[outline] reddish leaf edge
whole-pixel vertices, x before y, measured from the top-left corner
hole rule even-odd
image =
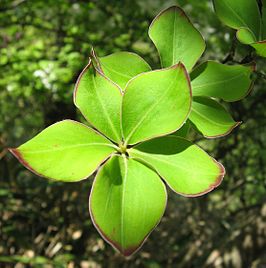
[[[117,251],[125,257],[129,257],[133,255],[139,251],[150,235],[157,227],[160,223],[162,218],[163,218],[167,205],[168,199],[168,195],[167,190],[164,183],[162,182],[165,192],[166,195],[165,204],[164,210],[161,216],[158,221],[150,231],[143,239],[138,245],[135,245],[124,249],[116,242],[109,239],[107,235],[101,230],[100,226],[96,223],[91,207],[91,198],[94,187],[94,185],[96,182],[98,175],[100,171],[103,167],[105,165],[102,165],[98,170],[93,182],[89,196],[89,213],[93,224],[96,229],[101,236],[108,244],[112,246],[115,251]],[[105,163],[111,159],[114,155],[110,157],[109,158]],[[159,178],[157,179],[160,179],[160,175]]]
[[[213,162],[217,165],[220,171],[220,173],[218,174],[216,179],[215,182],[209,185],[209,188],[204,191],[200,192],[196,194],[190,194],[178,193],[181,195],[185,197],[193,198],[198,197],[200,197],[214,190],[221,184],[226,173],[224,166],[222,164],[212,157],[211,157]],[[170,186],[169,187],[173,190]]]
[[[155,22],[163,15],[166,13],[170,12],[174,11],[173,12],[177,11],[180,15],[181,16],[185,18],[200,35],[204,43],[204,47],[202,50],[202,52],[199,57],[200,58],[203,54],[206,49],[206,41],[204,37],[203,37],[201,33],[193,24],[182,8],[177,5],[173,5],[165,9],[160,12],[159,13],[152,21],[148,29],[148,35],[149,37],[152,41],[158,52],[161,64],[162,64],[162,59],[160,53],[155,44],[151,36],[150,35],[150,30]],[[196,63],[196,61],[193,67],[192,65],[192,69],[191,67],[192,70]]]
[[[97,73],[105,79],[116,87],[119,91],[122,96],[122,92],[121,88],[106,76],[104,74],[101,69],[98,68],[100,67],[96,67],[94,66],[92,61],[90,57],[89,59],[89,62],[87,64],[83,69],[78,78],[75,84],[73,95],[73,101],[76,107],[79,108],[77,105],[76,101],[76,97],[79,85],[80,82],[83,76],[88,69],[92,66]],[[86,120],[86,117],[85,118]]]
[[[203,136],[204,137],[208,139],[211,139],[220,138],[224,137],[228,135],[237,127],[242,124],[242,121],[238,121],[224,133],[211,136],[205,135],[200,131],[197,128],[192,122],[191,122],[193,126],[195,126],[195,127],[199,133],[201,133]]]
[[[83,178],[79,180],[71,181],[61,180],[49,177],[42,174],[35,170],[24,158],[22,154],[18,148],[7,148],[8,151],[26,168],[34,174],[40,177],[56,182],[61,182],[72,183],[80,181],[87,179],[105,163],[115,152],[115,148],[114,151],[114,153],[111,153],[101,161],[100,162],[97,166],[94,171],[90,173]],[[87,126],[79,122],[73,120],[67,119],[65,120],[63,120],[51,125],[51,126],[65,121],[70,121],[73,123],[79,124],[87,128],[88,128],[97,134],[104,137],[105,138],[102,134]]]
[[[167,185],[172,191],[179,195],[184,196],[182,197],[193,198],[200,197],[207,194],[215,189],[221,184],[226,173],[224,166],[219,162],[217,160],[210,156],[211,157],[213,162],[219,167],[220,173],[218,174],[216,179],[214,183],[210,184],[208,188],[204,191],[194,194],[188,194],[181,192],[177,191],[173,188],[168,183],[163,176],[161,176],[157,170],[153,167],[151,168],[155,170],[158,175]],[[152,166],[148,162],[147,165]],[[141,161],[146,161],[142,159],[141,159]],[[199,145],[198,147],[200,148]],[[205,150],[204,152],[206,153]]]
[[[159,172],[158,170],[149,163],[142,158],[140,157],[131,157],[134,159],[144,164],[156,172],[160,178],[164,181],[171,190],[177,194],[178,194],[184,197],[194,198],[196,197],[200,197],[212,191],[216,188],[221,184],[226,173],[226,171],[223,165],[210,155],[198,145],[194,144],[189,140],[185,138],[180,136],[181,137],[173,136],[169,136],[170,138],[181,139],[182,139],[191,143],[196,146],[211,158],[213,162],[217,165],[220,171],[214,183],[211,183],[208,188],[204,191],[194,194],[188,194],[177,191],[172,188],[165,179]],[[129,154],[130,156],[130,152],[129,150]]]
[[[266,42],[266,40],[262,40],[254,43],[251,44],[265,44]]]
[[[223,98],[217,98],[229,103],[239,101],[243,99],[248,96],[249,96],[253,89],[254,88],[255,80],[250,78],[250,81],[248,89],[245,92],[241,97],[234,99],[230,100],[226,100]],[[249,62],[251,63],[243,64],[239,64],[231,65],[223,64],[221,65],[230,66],[238,66],[249,67],[251,71],[250,74],[250,75],[254,72],[256,71],[256,62],[254,61]],[[192,71],[196,70],[196,68],[198,68],[204,64],[206,64],[209,62],[219,63],[222,64],[220,62],[213,60],[208,60],[204,62],[203,62],[195,67]],[[208,97],[208,96],[199,95],[199,96]],[[196,77],[191,81],[192,82]],[[193,87],[192,90],[193,92]]]
[[[101,57],[100,58],[100,59],[107,58],[114,55],[121,53],[128,54],[130,54],[138,58],[146,65],[149,70],[145,72],[153,71],[150,65],[139,55],[137,53],[125,51],[118,51],[120,52],[115,52],[105,56]],[[92,47],[91,51],[91,55],[92,61],[94,60],[97,67],[94,67],[98,69],[98,71],[102,73],[102,75],[106,76],[108,79],[108,77],[105,73],[102,68],[102,65],[96,52],[94,48]],[[110,79],[120,90],[123,94],[125,89],[126,88],[122,88],[116,83]]]
[[[104,75],[105,75],[101,67],[101,65],[99,59],[95,50],[93,46],[91,49],[90,56],[91,61],[92,59],[92,64],[94,60],[95,64],[95,66],[94,67],[98,69],[98,71],[102,73]],[[117,86],[119,87],[118,84]]]
[[[136,53],[128,51],[118,51],[120,52],[115,52],[99,58],[101,59],[108,58],[108,57],[118,54],[129,54],[136,57],[137,58],[139,58],[146,66],[149,70],[150,71],[152,71],[152,69],[150,65],[149,65],[147,61],[144,60],[141,56]],[[91,54],[98,59],[97,54],[96,55],[95,51],[94,49],[94,54]],[[99,63],[100,65],[100,62]]]
[[[143,76],[148,74],[152,72],[157,72],[164,71],[170,69],[177,69],[180,65],[180,67],[184,73],[189,87],[190,102],[190,106],[187,114],[184,120],[177,129],[174,130],[169,132],[163,133],[163,134],[150,137],[134,143],[129,143],[127,144],[131,147],[135,146],[140,143],[143,142],[156,138],[157,138],[172,134],[178,130],[185,124],[189,117],[191,111],[192,105],[192,89],[189,75],[186,68],[182,62],[178,62],[178,63],[169,67],[161,69],[153,70],[149,72],[142,73],[136,76],[129,80],[125,87],[124,94],[126,94],[126,91],[128,86],[132,81],[140,76]],[[124,136],[122,122],[122,116],[123,116],[122,112],[123,102],[124,98],[122,98],[121,111],[121,123],[122,135],[124,139]]]
[[[116,87],[119,92],[121,96],[123,96],[123,92],[121,88],[115,83],[106,76],[103,74],[102,70],[97,67],[94,66],[92,61],[90,57],[88,63],[84,68],[80,74],[76,82],[73,93],[73,102],[74,104],[79,110],[82,115],[86,120],[92,127],[92,128],[98,132],[112,143],[116,144],[120,141],[113,140],[99,130],[95,126],[85,114],[81,111],[79,106],[78,106],[76,101],[76,97],[78,90],[79,85],[82,78],[86,71],[92,66],[96,72],[110,83]],[[94,53],[96,52],[92,52],[90,53]],[[92,51],[94,51],[93,48]]]

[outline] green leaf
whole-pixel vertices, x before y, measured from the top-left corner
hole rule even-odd
[[[258,55],[263,56],[261,57],[266,57],[266,40],[264,41],[260,41],[256,43],[251,44],[252,47],[255,48],[256,51]]]
[[[246,44],[251,44],[255,42],[256,42],[256,40],[252,32],[247,28],[242,28],[238,29],[238,30],[236,34],[237,38],[241,43]]]
[[[186,70],[182,64],[178,64],[169,68],[150,72],[142,74],[130,80],[125,90],[122,103],[122,124],[123,132],[126,144],[134,144],[141,141],[173,132],[179,129],[187,119],[190,110],[191,102],[191,92],[189,79]]]
[[[121,156],[114,156],[100,169],[93,184],[90,199],[90,214],[96,227],[105,240],[122,253],[127,256],[133,254],[142,244],[146,238],[159,222],[164,212],[167,200],[167,195],[165,187],[163,183],[156,173],[144,165],[132,159],[127,159]]]
[[[192,86],[193,96],[207,96],[211,97],[220,98],[226,101],[235,101],[241,99],[247,95],[250,91],[253,85],[253,82],[251,78],[251,75],[254,70],[254,66],[247,66],[237,65],[231,66],[212,61],[208,61],[200,65],[194,69],[190,76],[192,81],[191,84]]]
[[[120,119],[120,115],[122,96],[119,87],[101,73],[98,69],[93,67],[91,60],[90,60],[89,64],[84,68],[77,81],[74,92],[74,102],[77,107],[81,112],[90,124],[109,138],[114,141],[119,142],[121,141]]]
[[[180,61],[183,62],[187,69],[190,71],[201,56],[205,49],[205,44],[204,40],[199,32],[191,23],[186,15],[182,9],[176,6],[173,6],[161,12],[153,21],[150,26],[149,31],[149,36],[155,45],[160,55],[162,67],[166,67],[171,66],[175,64]]]
[[[246,28],[240,28],[237,32],[237,36],[238,40],[244,44],[247,44],[251,46],[255,49],[257,54],[263,57],[266,57],[266,40],[262,41],[260,41],[256,42],[253,37],[250,31]]]
[[[237,35],[238,40],[244,44],[249,44],[255,49],[257,54],[263,57],[266,57],[266,38],[266,1],[264,0],[262,2],[262,14],[260,14],[259,8],[256,0],[237,0],[233,1],[229,0],[213,0],[214,4],[215,10],[219,18],[228,26],[238,30]]]
[[[144,61],[141,57],[134,53],[128,52],[117,52],[110,55],[103,57],[98,58],[98,66],[106,76],[118,85],[122,89],[124,89],[128,81],[132,78],[139,74],[144,72],[151,71],[151,68],[146,61]],[[92,54],[96,57],[95,53]]]
[[[218,103],[214,100],[210,98],[204,97],[194,97],[193,99],[191,112],[189,118],[198,131],[208,138],[214,138],[224,136],[228,134],[237,126],[242,122],[235,122],[229,113],[225,109],[222,105]]]
[[[220,184],[224,176],[225,172],[223,166],[205,152],[199,147],[193,144],[189,141],[183,138],[172,136],[162,137],[142,143],[134,148],[130,149],[129,155],[145,163],[155,169],[158,174],[162,177],[172,190],[182,195],[191,197],[198,196],[208,193]]]
[[[190,123],[188,119],[183,126],[178,130],[175,132],[171,134],[178,137],[184,137],[184,138],[188,136],[190,128],[190,126],[191,128]]]
[[[236,29],[242,28],[247,28],[253,33],[255,41],[260,38],[260,14],[258,6],[256,0],[213,0],[215,11],[217,15],[223,23],[230,27]]]
[[[105,161],[115,150],[115,146],[105,138],[92,129],[78,122],[70,120],[64,120],[48,127],[32,139],[15,149],[10,149],[14,156],[27,168],[36,174],[45,177],[56,180],[70,182],[79,181],[85,179],[91,175],[103,161]]]

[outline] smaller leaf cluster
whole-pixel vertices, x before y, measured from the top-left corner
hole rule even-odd
[[[241,43],[250,45],[256,50],[257,54],[263,57],[266,57],[266,0],[262,0],[261,12],[260,12],[258,4],[256,0],[213,0],[214,8],[217,15],[223,23],[232,28],[237,30],[236,34],[237,38]]]

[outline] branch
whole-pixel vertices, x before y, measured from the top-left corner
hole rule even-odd
[[[222,63],[226,63],[230,61],[234,61],[234,58],[237,44],[238,40],[237,42],[236,36],[234,36],[231,47],[227,55],[222,61]]]

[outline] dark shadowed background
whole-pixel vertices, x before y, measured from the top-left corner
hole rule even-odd
[[[0,267],[80,267],[84,268],[113,267],[142,267],[153,268],[166,267],[197,268],[201,267],[266,268],[266,262],[266,79],[258,73],[255,87],[251,94],[244,100],[230,104],[229,109],[236,120],[242,120],[243,124],[226,137],[208,141],[195,133],[191,133],[190,138],[194,140],[216,158],[223,163],[228,172],[220,187],[208,195],[198,198],[185,198],[169,192],[169,203],[163,219],[139,252],[127,259],[120,255],[104,242],[93,226],[88,213],[88,198],[93,178],[77,183],[60,183],[47,181],[34,175],[23,167],[5,148],[17,146],[31,138],[45,127],[59,120],[70,118],[85,122],[81,115],[74,107],[72,101],[73,86],[78,75],[87,62],[92,44],[100,56],[123,50],[136,52],[146,59],[153,68],[159,68],[159,60],[154,47],[147,35],[148,26],[155,15],[161,10],[173,4],[178,4],[185,10],[196,27],[200,30],[207,42],[207,49],[201,61],[208,59],[231,62],[230,52],[234,46],[234,31],[224,26],[214,14],[211,1],[205,0],[176,1],[166,0],[125,0],[121,1],[109,0],[0,0]],[[250,49],[246,46],[236,43],[235,61],[247,62],[254,59],[249,58]],[[257,68],[261,73],[266,72],[265,59],[257,58]]]

